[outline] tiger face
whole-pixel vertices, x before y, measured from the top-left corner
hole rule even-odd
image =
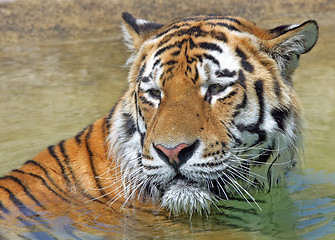
[[[248,191],[251,187],[268,190],[278,182],[297,162],[301,139],[300,109],[292,83],[291,76],[297,65],[299,56],[312,48],[317,40],[318,30],[315,21],[309,21],[299,25],[283,26],[270,30],[264,30],[241,18],[216,16],[203,16],[181,19],[164,26],[135,18],[127,13],[123,13],[125,38],[133,53],[130,59],[129,89],[116,106],[111,123],[109,138],[111,156],[117,162],[124,184],[124,192],[127,198],[137,197],[157,202],[175,214],[182,212],[208,212],[212,203],[219,199],[228,199],[230,194],[235,192],[245,198],[252,198]]]

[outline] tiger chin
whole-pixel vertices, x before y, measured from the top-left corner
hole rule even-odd
[[[236,194],[247,200],[253,199],[249,191],[253,188],[257,190],[268,191],[273,187],[298,163],[302,142],[301,116],[299,103],[293,87],[292,75],[298,64],[299,57],[313,48],[318,38],[318,25],[313,19],[298,25],[287,25],[265,30],[240,17],[207,15],[179,19],[165,25],[135,18],[128,13],[123,13],[125,41],[131,52],[127,65],[129,66],[128,88],[109,114],[90,125],[74,137],[51,146],[31,160],[0,179],[0,211],[10,216],[15,210],[26,215],[45,208],[47,202],[57,201],[72,202],[85,202],[92,201],[114,207],[151,202],[174,214],[208,213],[219,199],[228,199],[231,194]]]

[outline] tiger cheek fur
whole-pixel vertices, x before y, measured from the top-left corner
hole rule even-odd
[[[297,66],[300,55],[309,51],[317,41],[318,29],[316,22],[311,20],[299,25],[280,26],[270,30],[263,29],[241,18],[226,16],[202,16],[179,19],[165,25],[158,24],[135,18],[128,13],[123,13],[125,41],[132,53],[128,61],[130,68],[128,89],[115,105],[110,114],[96,121],[74,137],[51,146],[23,166],[0,179],[0,212],[9,215],[13,206],[26,215],[36,214],[26,206],[33,203],[44,210],[44,201],[55,199],[69,203],[76,201],[93,201],[111,206],[125,206],[131,199],[142,204],[148,201],[157,203],[172,213],[208,213],[218,199],[229,199],[230,194],[236,193],[245,199],[253,199],[249,192],[252,188],[269,192],[298,162],[301,148],[301,120],[299,103],[293,87],[292,74]]]

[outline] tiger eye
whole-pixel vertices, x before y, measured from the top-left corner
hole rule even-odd
[[[224,88],[221,84],[213,84],[208,87],[208,92],[213,95],[214,94],[216,94],[222,92]]]
[[[148,90],[148,91],[151,97],[158,99],[162,98],[161,97],[161,91],[157,89],[152,89]]]

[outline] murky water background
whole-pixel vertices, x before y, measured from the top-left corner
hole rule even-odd
[[[45,143],[51,143],[71,136],[90,123],[108,112],[127,85],[127,70],[123,68],[127,55],[120,36],[109,39],[94,39],[88,40],[50,42],[36,45],[12,46],[6,46],[0,50],[0,104],[0,111],[1,121],[0,134],[1,174],[21,162],[29,156],[33,156],[45,147]]]
[[[320,28],[320,38],[315,48],[309,53],[301,57],[300,66],[296,72],[294,79],[295,85],[303,105],[306,130],[305,154],[302,170],[288,176],[287,185],[282,189],[275,190],[268,194],[256,194],[262,212],[257,207],[238,200],[224,202],[217,213],[207,217],[196,217],[191,221],[187,218],[168,218],[158,215],[139,213],[134,210],[115,224],[108,223],[108,216],[103,218],[97,212],[90,212],[84,208],[76,210],[79,216],[94,216],[92,221],[75,222],[68,216],[50,218],[51,223],[58,232],[52,232],[53,236],[64,239],[68,238],[99,239],[117,238],[132,239],[138,238],[147,239],[153,238],[180,239],[262,239],[335,239],[335,96],[335,22],[334,18],[323,22]],[[40,42],[16,44],[1,44],[0,52],[0,175],[7,173],[11,169],[16,168],[50,144],[54,144],[62,139],[71,137],[91,122],[107,113],[126,87],[127,69],[123,67],[128,55],[126,49],[123,45],[121,36],[118,32],[112,37],[65,40],[51,40]],[[266,21],[273,26],[287,21],[286,17]],[[33,236],[37,238],[46,239],[42,232]]]

